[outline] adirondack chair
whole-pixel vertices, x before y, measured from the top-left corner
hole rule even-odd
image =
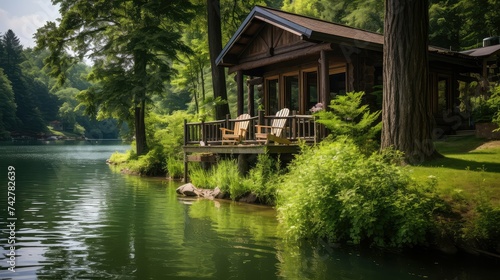
[[[281,137],[281,135],[286,123],[286,118],[289,114],[289,108],[284,108],[276,113],[276,118],[272,120],[271,126],[260,125],[256,125],[256,130],[255,137],[257,141],[262,142],[268,143],[271,141],[284,144],[292,144],[289,140]]]
[[[246,138],[246,134],[251,116],[248,114],[243,114],[239,116],[236,119],[233,130],[231,130],[227,128],[220,128],[222,132],[222,144],[229,143],[233,144],[239,142],[240,142]]]

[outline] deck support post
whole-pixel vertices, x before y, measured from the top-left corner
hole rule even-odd
[[[329,71],[329,67],[328,54],[326,50],[321,50],[320,53],[320,57],[319,61],[320,65],[320,99],[323,105],[323,108],[327,108],[330,102],[330,90]]]
[[[255,115],[254,108],[255,108],[254,103],[255,98],[254,97],[254,89],[255,85],[250,82],[253,78],[254,77],[249,77],[251,78],[247,80],[247,86],[248,92],[247,97],[248,95],[247,102],[247,112],[249,115],[253,117]]]

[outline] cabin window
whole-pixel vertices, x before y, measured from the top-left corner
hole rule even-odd
[[[438,115],[442,115],[448,109],[449,109],[447,105],[448,104],[449,94],[448,95],[449,89],[449,79],[445,77],[439,77],[438,86],[438,103],[437,101],[438,106],[437,111]]]
[[[286,76],[284,77],[285,89],[285,106],[291,110],[292,111],[298,111],[299,109],[299,80],[297,75],[293,76]]]
[[[334,96],[339,95],[345,95],[346,91],[346,73],[344,72],[342,73],[335,74],[331,74],[329,75],[330,89],[330,98],[332,99]]]
[[[274,115],[279,109],[279,80],[277,79],[269,79],[268,81],[267,79],[268,105],[268,109],[267,111],[269,115]]]
[[[317,73],[315,72],[310,72],[305,74],[306,90],[306,110],[308,110],[311,108],[319,102],[318,97],[318,82]]]

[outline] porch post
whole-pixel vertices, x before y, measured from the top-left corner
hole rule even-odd
[[[329,71],[329,66],[328,55],[326,51],[321,49],[320,54],[320,91],[321,101],[323,105],[323,108],[327,108],[330,102],[330,92]]]
[[[254,77],[250,77],[247,81],[248,96],[247,103],[247,113],[251,115],[249,116],[253,116],[255,115],[254,110],[254,84],[250,82],[253,78]]]
[[[243,114],[244,108],[244,93],[243,76],[243,72],[242,70],[238,70],[236,75],[237,91],[237,114],[239,115]]]

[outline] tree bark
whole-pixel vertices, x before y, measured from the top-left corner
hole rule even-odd
[[[224,68],[217,66],[215,61],[222,50],[221,18],[220,15],[220,0],[207,0],[208,26],[208,32],[209,50],[212,74],[212,80],[214,95],[215,98],[219,97],[223,100],[227,100],[227,94]],[[228,103],[216,106],[216,119],[223,120],[228,113],[229,115],[229,106]]]
[[[148,150],[146,137],[145,124],[145,100],[141,101],[141,105],[135,108],[135,130],[136,152],[138,156],[145,154]]]
[[[431,135],[432,125],[432,116],[429,110],[428,69],[428,0],[385,0],[384,45],[384,90],[382,112],[383,125],[381,145],[382,149],[392,147],[403,152],[407,163],[414,164],[433,158],[439,155],[434,147]]]
[[[134,54],[134,73],[136,81],[136,87],[133,89],[134,93],[134,102],[135,106],[134,111],[135,136],[136,146],[136,154],[139,156],[144,154],[148,152],[145,124],[146,97],[147,85],[147,65],[146,56],[143,52],[137,51]]]

